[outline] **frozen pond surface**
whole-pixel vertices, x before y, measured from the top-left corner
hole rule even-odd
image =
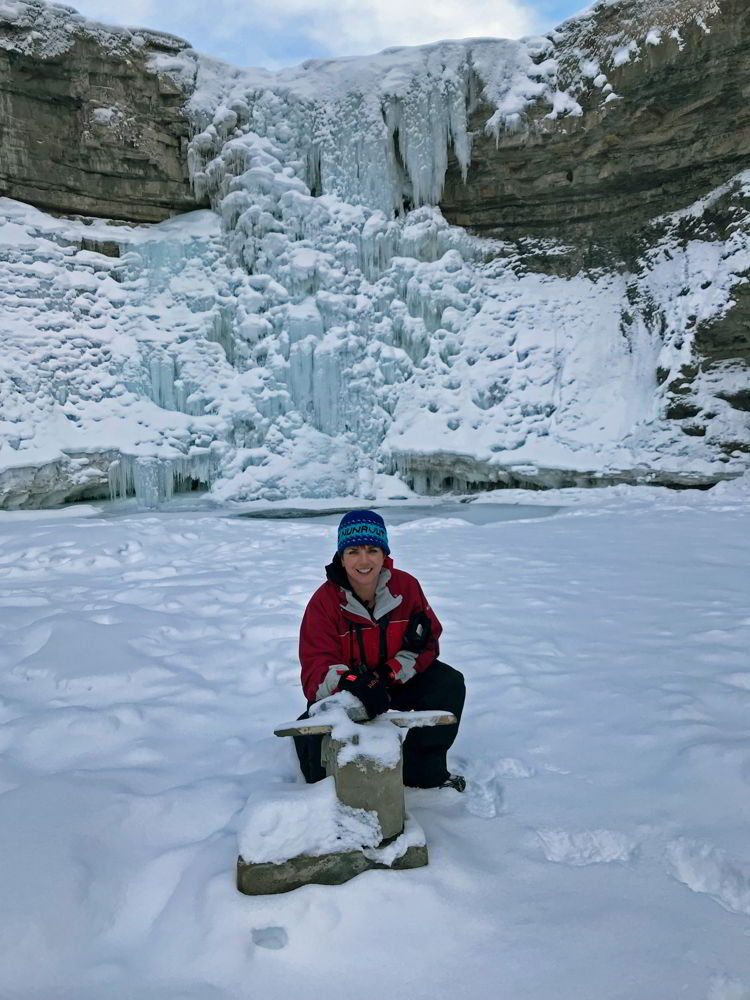
[[[536,519],[554,515],[561,510],[561,506],[501,503],[461,502],[448,502],[437,504],[411,504],[382,506],[375,503],[369,509],[377,509],[388,525],[398,525],[425,518],[455,518],[479,525],[521,519]],[[261,509],[245,512],[237,516],[255,519],[303,519],[314,518],[317,523],[337,525],[341,517],[351,507],[339,507],[331,509],[289,508],[280,507]]]
[[[300,780],[289,742],[272,737],[273,725],[299,714],[302,703],[296,652],[300,617],[335,547],[337,515],[291,520],[252,519],[178,506],[164,513],[105,506],[2,515],[0,524],[0,996],[13,1000],[243,1000],[250,996],[349,1000],[353,981],[365,996],[431,1000],[456,984],[467,998],[501,995],[512,1000],[745,1000],[750,994],[750,659],[750,503],[725,495],[626,491],[589,493],[550,516],[529,497],[534,519],[496,519],[480,505],[426,505],[425,518],[400,521],[384,507],[395,563],[418,576],[445,629],[440,655],[466,673],[469,700],[451,764],[469,777],[469,791],[408,791],[407,806],[428,837],[430,865],[412,872],[370,872],[341,887],[309,887],[282,897],[243,898],[232,884],[238,831],[247,799]]]

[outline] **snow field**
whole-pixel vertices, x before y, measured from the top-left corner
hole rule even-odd
[[[727,488],[706,494],[613,490],[583,500],[574,492],[556,515],[473,523],[435,507],[389,529],[396,564],[418,575],[445,628],[442,657],[467,675],[468,704],[451,764],[471,779],[468,793],[410,790],[406,805],[426,834],[431,865],[408,873],[369,872],[341,887],[308,887],[283,897],[243,898],[232,882],[245,803],[299,782],[290,742],[272,737],[273,726],[301,711],[296,649],[299,618],[334,548],[335,526],[313,520],[261,521],[181,509],[145,515],[124,504],[0,519],[0,877],[4,899],[0,931],[0,983],[11,1000],[123,998],[226,1000],[257,994],[349,997],[353,981],[361,995],[427,998],[460,982],[462,995],[555,998],[739,1000],[749,992],[750,855],[746,838],[750,776],[747,499]]]

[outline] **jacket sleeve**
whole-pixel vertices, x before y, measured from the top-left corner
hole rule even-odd
[[[403,649],[398,651],[395,656],[386,662],[396,683],[405,683],[411,679],[417,674],[427,669],[439,655],[439,637],[442,632],[442,626],[427,600],[417,580],[412,577],[412,586],[409,590],[408,612],[405,608],[405,615],[407,619],[414,613],[420,611],[426,612],[432,625],[430,637],[424,649],[418,654]]]
[[[342,675],[350,669],[349,665],[342,663],[340,633],[342,626],[340,616],[323,586],[313,596],[308,604],[303,617],[300,632],[299,654],[301,666],[301,678],[303,690],[308,702],[318,701],[334,692]]]

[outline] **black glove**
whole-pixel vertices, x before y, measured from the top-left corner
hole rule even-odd
[[[396,676],[390,667],[385,663],[380,663],[374,668],[374,672],[378,675],[386,686],[387,687],[394,683]]]
[[[378,673],[368,671],[360,674],[348,673],[343,676],[338,685],[339,690],[349,691],[360,700],[366,711],[369,720],[387,711],[390,705],[390,698],[387,687]]]
[[[421,652],[426,646],[430,638],[432,629],[431,620],[425,611],[414,612],[410,618],[401,644],[402,649],[417,654]]]

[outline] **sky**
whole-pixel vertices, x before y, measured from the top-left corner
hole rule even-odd
[[[185,38],[199,51],[239,66],[264,66],[271,69],[297,64],[307,59],[369,54],[391,46],[424,44],[440,40],[482,36],[516,38],[546,30],[591,4],[584,0],[474,0],[468,4],[462,0],[413,0],[407,5],[401,0],[210,0],[183,0],[177,5],[171,0],[121,0],[116,5],[109,0],[67,0],[68,4],[87,17],[114,24],[145,27],[169,32]]]

